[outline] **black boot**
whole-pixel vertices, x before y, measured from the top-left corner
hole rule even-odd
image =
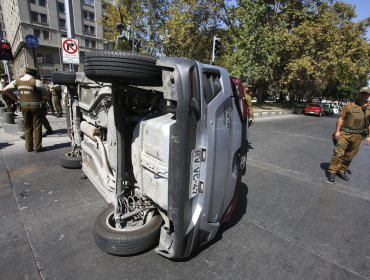
[[[338,177],[339,177],[344,180],[347,181],[349,181],[349,177],[347,176],[345,172],[338,171],[337,173]]]
[[[335,179],[335,174],[334,173],[330,173],[330,171],[327,179],[327,180],[332,183],[334,183]]]

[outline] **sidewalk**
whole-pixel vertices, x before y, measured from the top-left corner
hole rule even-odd
[[[14,120],[15,122],[14,124],[10,124],[4,123],[4,119],[1,115],[0,118],[0,132],[1,130],[9,134],[15,135],[20,137],[24,134],[23,131],[23,125],[22,121],[23,119],[22,114],[21,112],[17,112],[15,113],[19,116],[15,116]],[[63,117],[57,118],[57,117],[50,114],[47,115],[47,118],[54,132],[54,134],[63,134],[67,132],[66,127],[66,122],[65,113],[63,113]],[[43,132],[46,132],[46,130],[43,126]]]
[[[282,108],[278,106],[271,104],[266,104],[258,105],[255,103],[254,102],[253,107],[254,117],[257,118],[271,117],[287,115],[293,114],[293,109]]]

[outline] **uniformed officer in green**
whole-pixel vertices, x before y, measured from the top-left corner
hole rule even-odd
[[[337,141],[328,171],[329,171],[328,181],[333,183],[335,180],[335,175],[348,182],[349,177],[345,174],[354,156],[358,153],[363,136],[367,134],[365,145],[370,145],[370,110],[367,110],[366,103],[370,95],[370,88],[366,87],[360,89],[359,93],[355,101],[347,104],[342,110],[336,124],[335,138]]]
[[[42,118],[43,114],[42,103],[43,99],[42,92],[42,82],[36,79],[37,69],[33,67],[26,67],[26,72],[24,76],[13,81],[7,86],[4,89],[4,93],[6,94],[14,100],[17,100],[16,96],[12,93],[16,90],[18,90],[21,110],[24,120],[25,148],[27,152],[33,151],[38,152],[42,152]]]
[[[249,94],[249,84],[245,82],[243,83],[244,91],[244,98],[246,101],[248,109],[248,123],[249,125],[253,125],[255,123],[254,119],[254,115],[252,103],[252,99],[250,95]]]

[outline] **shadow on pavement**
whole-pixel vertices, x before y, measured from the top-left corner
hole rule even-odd
[[[0,143],[0,149],[8,147],[13,145],[15,144],[11,144],[7,142],[5,143]]]
[[[66,134],[67,133],[67,129],[57,129],[53,131],[54,133],[52,134],[58,134],[58,135],[62,134]]]
[[[43,147],[45,148],[45,151],[54,150],[60,149],[62,148],[71,147],[71,143],[67,142],[68,143],[64,143],[56,144],[51,146],[47,146]]]
[[[325,175],[327,178],[329,174],[328,170],[330,163],[328,162],[324,162],[326,163],[321,163],[320,165],[321,169],[322,169],[325,171]],[[346,172],[346,173],[351,174],[352,174],[351,170],[349,168]]]
[[[192,255],[187,258],[181,259],[175,260],[177,259],[171,259],[171,261],[178,262],[185,262],[190,260],[197,256],[200,253],[217,242],[222,239],[222,235],[224,232],[238,224],[246,212],[247,207],[247,203],[248,187],[242,181],[236,191],[237,202],[235,210],[231,217],[229,221],[221,225],[214,239],[208,243],[204,245],[199,247]]]

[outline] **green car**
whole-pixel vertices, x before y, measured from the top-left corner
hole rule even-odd
[[[334,113],[332,106],[329,104],[324,104],[322,105],[324,109],[325,115],[333,115]]]

